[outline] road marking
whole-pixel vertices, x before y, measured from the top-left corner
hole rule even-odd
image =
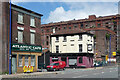
[[[73,78],[78,78],[87,76],[89,75],[81,75],[83,76],[72,77]]]
[[[60,74],[65,74],[63,72]]]
[[[103,71],[102,73],[104,73]]]
[[[96,75],[101,73],[95,73],[92,75]]]
[[[110,72],[112,72],[111,70]]]

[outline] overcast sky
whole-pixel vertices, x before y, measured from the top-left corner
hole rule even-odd
[[[88,18],[89,15],[96,15],[98,18],[98,16],[102,16],[113,15],[118,14],[118,4],[117,0],[115,0],[113,3],[113,0],[111,0],[111,3],[110,0],[108,1],[110,2],[106,2],[109,0],[105,0],[103,1],[99,0],[101,2],[98,2],[98,0],[91,0],[93,2],[89,2],[86,0],[83,2],[79,0],[69,0],[69,2],[66,1],[68,0],[61,0],[57,1],[53,0],[42,0],[44,1],[39,0],[35,0],[35,2],[31,2],[34,0],[30,1],[32,0],[27,1],[29,0],[20,0],[22,2],[17,2],[14,0],[13,4],[15,4],[31,10],[41,14],[43,14],[43,16],[41,20],[42,20],[42,24],[44,24],[52,22],[66,21],[75,19],[78,20],[76,19],[81,19]],[[16,0],[18,1],[20,1],[18,0]],[[60,1],[62,2],[59,2]]]

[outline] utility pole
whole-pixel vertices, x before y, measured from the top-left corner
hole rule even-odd
[[[45,29],[44,32],[44,66],[46,62],[45,61]]]
[[[11,60],[12,62],[11,58],[12,60],[11,51],[11,0],[10,1],[10,27],[9,31],[10,29],[9,34],[9,74],[13,73],[11,71]]]
[[[109,61],[110,63],[111,53],[111,35],[110,33],[109,44]]]

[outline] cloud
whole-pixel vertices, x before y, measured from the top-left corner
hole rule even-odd
[[[109,3],[111,2],[107,3],[106,2],[102,3],[94,2],[95,3],[91,2],[89,3],[83,2],[80,2],[76,3],[65,3],[69,6],[69,10],[66,11],[64,8],[65,7],[60,6],[62,7],[57,7],[55,10],[50,12],[49,17],[45,20],[43,21],[46,23],[54,22],[65,21],[76,19],[81,19],[88,18],[89,15],[93,15],[93,14],[98,16],[102,16],[113,15],[118,13],[118,8],[116,3]]]

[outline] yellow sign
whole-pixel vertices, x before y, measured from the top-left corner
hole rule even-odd
[[[97,53],[96,54],[97,56]]]
[[[116,52],[113,52],[112,55],[115,56],[116,56]]]
[[[106,55],[106,62],[108,59],[108,55]]]
[[[23,68],[24,72],[33,72],[33,66],[24,66]]]

